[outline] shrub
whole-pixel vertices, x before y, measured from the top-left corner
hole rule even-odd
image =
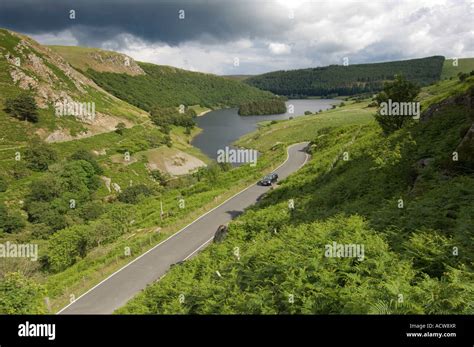
[[[15,213],[11,213],[3,203],[0,203],[0,230],[7,233],[11,233],[16,232],[22,229],[25,225],[23,218],[19,214]]]
[[[152,178],[160,183],[160,185],[165,186],[167,185],[168,181],[170,178],[168,174],[164,173],[163,173],[159,170],[152,170],[151,173]]]
[[[39,141],[33,141],[29,145],[25,151],[26,165],[28,168],[34,171],[46,171],[51,163],[54,163],[58,159],[56,151],[52,149],[50,145],[43,143]]]
[[[115,132],[120,135],[123,135],[123,131],[127,128],[126,127],[125,123],[121,122],[120,122],[116,125],[115,130]]]
[[[24,93],[12,99],[7,99],[5,103],[5,112],[16,118],[20,120],[27,121],[35,123],[38,122],[38,108],[34,98],[29,93]]]
[[[15,179],[21,179],[27,177],[30,173],[25,163],[20,161],[15,161],[10,171],[11,176]]]
[[[153,193],[150,188],[143,184],[138,184],[140,185],[136,185],[129,187],[125,188],[123,192],[119,194],[118,199],[120,200],[119,201],[127,203],[134,204],[138,203],[141,199],[141,198],[149,196],[153,194]]]
[[[96,174],[101,175],[103,172],[103,170],[99,164],[96,160],[96,157],[90,152],[84,149],[80,149],[73,154],[71,155],[70,159],[75,160],[83,160],[89,162],[93,167]]]

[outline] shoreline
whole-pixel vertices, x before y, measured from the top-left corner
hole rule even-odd
[[[214,110],[210,109],[207,109],[209,110],[202,111],[201,113],[197,114],[197,118],[198,117],[202,116]]]

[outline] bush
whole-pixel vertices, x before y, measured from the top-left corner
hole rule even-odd
[[[15,179],[21,179],[27,177],[30,173],[30,172],[25,163],[20,161],[15,161],[10,171],[10,175]]]
[[[7,233],[11,233],[16,232],[22,229],[25,225],[23,218],[18,214],[9,212],[6,206],[2,203],[0,203],[0,230]]]
[[[104,212],[104,208],[102,204],[98,202],[93,201],[85,203],[81,206],[80,207],[78,212],[81,218],[82,218],[87,221],[95,220],[101,216]]]
[[[34,141],[30,143],[25,151],[26,166],[30,169],[34,171],[46,171],[51,163],[57,162],[58,158],[56,151],[52,149],[50,145],[43,143],[39,141]]]
[[[93,166],[95,173],[99,175],[103,174],[103,170],[99,164],[96,160],[96,157],[90,152],[84,149],[80,149],[73,154],[71,155],[70,159],[75,160],[83,160],[88,162]]]
[[[138,203],[143,197],[151,196],[154,193],[147,186],[143,184],[138,184],[140,185],[136,185],[129,187],[125,188],[123,192],[119,194],[118,199],[119,201],[127,203],[134,204]]]
[[[466,80],[469,76],[469,74],[467,73],[459,72],[458,75],[459,80],[462,82]]]
[[[76,225],[57,232],[50,238],[49,245],[49,249],[47,257],[47,265],[52,272],[59,272],[64,270],[75,263],[80,258],[84,257],[86,253],[87,242],[86,237],[88,230],[88,226]]]
[[[35,123],[38,122],[38,108],[36,103],[34,97],[27,93],[24,93],[13,99],[7,99],[5,102],[5,112],[16,118],[20,120],[27,121]]]
[[[22,274],[18,272],[13,273],[7,273],[4,278],[0,282],[0,314],[45,314],[44,297],[46,294],[44,287],[27,278]]]
[[[304,115],[310,115],[313,113],[310,111],[306,111],[305,110]]]
[[[151,177],[155,180],[161,184],[159,185],[166,186],[168,182],[168,181],[170,178],[168,174],[164,173],[163,173],[159,170],[155,170],[151,171]]]

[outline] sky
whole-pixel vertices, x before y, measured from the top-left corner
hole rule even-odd
[[[0,26],[26,34],[43,44],[88,46],[122,52],[137,60],[215,74],[256,74],[273,71],[341,64],[346,61],[350,64],[377,62],[443,55],[448,58],[474,57],[474,0],[439,0],[349,1],[343,0],[321,1],[287,0],[111,0],[0,0]]]

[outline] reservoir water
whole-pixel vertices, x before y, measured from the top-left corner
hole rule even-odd
[[[304,111],[309,111],[314,112],[331,108],[333,104],[339,104],[342,100],[332,99],[306,99],[298,100],[294,99],[286,102],[287,108],[287,112],[283,114],[259,116],[238,116],[238,108],[223,109],[212,111],[195,119],[198,127],[204,130],[194,138],[191,144],[198,148],[210,158],[216,159],[218,150],[229,146],[240,137],[255,130],[259,122],[271,120],[281,120],[304,115]],[[291,105],[293,106],[293,113],[290,113]]]

